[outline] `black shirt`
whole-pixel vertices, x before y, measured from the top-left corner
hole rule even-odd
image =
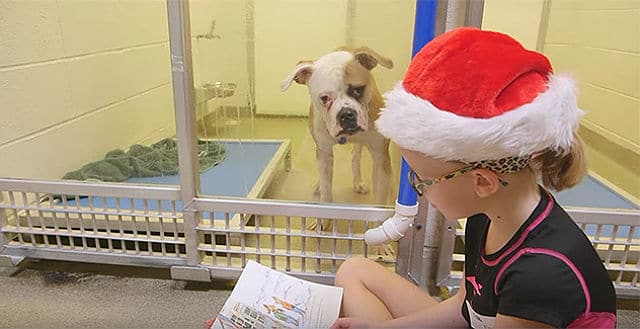
[[[541,200],[530,216],[511,239],[496,253],[485,255],[484,248],[490,221],[486,215],[475,215],[468,218],[465,233],[465,272],[466,296],[462,308],[462,314],[472,328],[490,328],[494,326],[496,313],[545,323],[557,327],[583,327],[594,324],[600,327],[616,327],[616,300],[614,288],[607,272],[588,238],[546,190],[541,189]]]

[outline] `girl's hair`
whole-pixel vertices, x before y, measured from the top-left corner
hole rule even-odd
[[[557,151],[548,149],[532,157],[531,163],[533,169],[541,175],[543,185],[548,188],[558,191],[573,187],[579,183],[585,175],[587,171],[587,166],[583,143],[580,137],[574,131],[573,138],[573,142],[570,148],[564,151]]]

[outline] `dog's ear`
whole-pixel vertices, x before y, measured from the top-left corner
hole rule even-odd
[[[354,55],[358,62],[364,67],[369,70],[371,70],[376,67],[378,63],[384,67],[389,69],[393,68],[393,61],[379,54],[371,49],[367,47],[361,47],[354,50]]]
[[[281,89],[283,92],[287,90],[293,81],[299,84],[306,84],[309,78],[313,72],[313,61],[300,61],[292,72],[288,75],[286,79],[281,82]]]

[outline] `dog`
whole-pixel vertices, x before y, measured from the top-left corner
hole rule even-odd
[[[384,105],[384,101],[376,85],[371,72],[378,64],[389,69],[393,68],[393,61],[366,47],[351,49],[342,47],[313,61],[300,61],[294,69],[281,84],[281,91],[286,91],[294,81],[299,84],[307,86],[311,101],[309,113],[309,129],[315,143],[317,165],[320,178],[318,187],[321,202],[333,202],[332,186],[334,157],[333,145],[353,143],[352,162],[353,188],[356,193],[367,194],[369,190],[362,180],[360,164],[363,145],[370,152],[373,162],[373,189],[375,202],[383,205],[387,200],[391,168],[389,150],[389,140],[383,137],[376,129],[374,123]],[[322,220],[320,224],[322,230],[328,229],[331,225],[328,220]],[[317,227],[318,223],[314,222],[308,227],[314,231]]]

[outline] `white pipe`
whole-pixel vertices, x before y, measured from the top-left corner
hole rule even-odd
[[[394,215],[383,222],[383,224],[373,229],[366,230],[364,238],[366,243],[370,245],[376,245],[387,244],[393,241],[396,241],[403,237],[411,226],[418,212],[418,203],[410,206],[400,204],[397,200]]]

